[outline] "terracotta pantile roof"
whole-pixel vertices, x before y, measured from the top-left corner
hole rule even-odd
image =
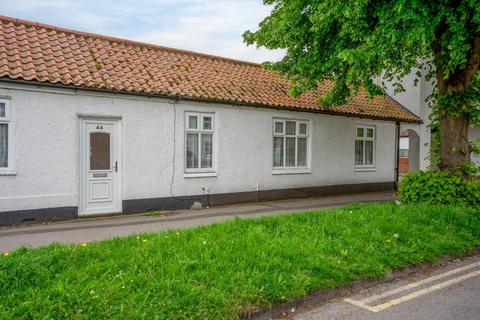
[[[288,93],[290,85],[288,81],[256,64],[208,55],[75,31],[23,20],[0,16],[0,78],[80,87],[90,89],[118,91],[131,93],[158,95],[203,101],[223,102],[229,104],[250,105],[311,111],[336,114],[413,122],[419,122],[418,118],[388,97],[377,97],[372,100],[362,93],[348,104],[324,111],[316,102],[315,97],[329,89],[333,83],[327,82],[315,93],[305,94],[298,98],[291,97]]]

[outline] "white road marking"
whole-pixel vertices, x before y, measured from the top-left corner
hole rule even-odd
[[[462,271],[470,269],[480,265],[480,262],[459,268],[416,282],[394,289],[378,295],[363,299],[358,301],[350,299],[351,298],[344,299],[344,301],[356,306],[363,308],[372,312],[379,312],[391,307],[418,297],[446,287],[480,275],[480,269],[445,281],[425,288],[386,302],[382,304],[374,306],[367,305],[367,303],[387,297],[406,290],[420,286]]]
[[[450,271],[446,272],[415,282],[405,285],[395,289],[390,290],[378,295],[376,295],[360,300],[364,304],[396,294],[406,290],[412,289],[426,284],[452,275],[460,272],[480,266],[480,262],[470,264],[466,266],[454,269]]]
[[[367,310],[373,312],[378,312],[376,311],[375,311],[374,307],[368,306],[370,305],[365,304],[360,301],[353,300],[349,298],[344,299],[344,301],[351,304]]]

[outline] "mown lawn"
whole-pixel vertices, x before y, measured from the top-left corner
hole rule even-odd
[[[0,258],[0,319],[237,319],[254,307],[265,307],[323,289],[347,284],[362,278],[382,277],[388,270],[446,255],[460,255],[470,252],[480,244],[480,210],[429,206],[413,206],[389,204],[351,206],[333,210],[247,220],[238,220],[187,230],[138,235],[85,245],[52,245],[34,250],[20,249]]]

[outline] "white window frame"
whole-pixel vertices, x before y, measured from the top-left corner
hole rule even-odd
[[[185,112],[184,123],[184,167],[185,177],[199,177],[216,176],[216,149],[215,120],[215,113],[203,112],[198,112],[188,111]],[[187,168],[187,133],[198,133],[198,168]],[[212,134],[212,168],[201,168],[201,156],[202,158],[201,138],[202,134]],[[189,127],[189,116],[197,116],[197,128],[195,129]],[[211,117],[211,129],[203,129],[203,121],[204,117]]]
[[[8,157],[7,162],[8,160],[8,167],[0,167],[0,175],[15,175],[13,161],[13,149],[14,147],[12,133],[12,128],[10,100],[5,98],[0,98],[0,103],[5,104],[5,116],[0,118],[0,124],[7,124]]]
[[[286,174],[307,173],[311,173],[310,167],[311,141],[311,125],[309,120],[300,119],[282,118],[273,118],[272,125],[272,163],[272,174]],[[286,137],[294,138],[296,139],[295,148],[295,166],[286,166]],[[283,166],[274,166],[274,138],[277,138],[280,137],[284,139],[283,146]],[[298,138],[303,138],[307,139],[306,146],[306,166],[297,166],[298,158]],[[296,130],[294,135],[286,135],[286,122],[295,122],[295,126]],[[277,133],[275,129],[277,123],[282,123],[283,131],[282,133]],[[306,133],[301,135],[300,131],[300,125],[306,125]]]
[[[354,145],[353,161],[355,170],[360,171],[368,171],[375,170],[376,166],[376,138],[377,136],[376,127],[371,125],[355,125],[354,140]],[[357,140],[363,140],[363,164],[359,165],[355,164],[355,146]],[[372,165],[365,165],[365,141],[373,141],[373,146]],[[357,130],[361,127],[364,131],[364,137],[357,137]],[[373,129],[373,137],[367,137],[366,135],[367,129]]]

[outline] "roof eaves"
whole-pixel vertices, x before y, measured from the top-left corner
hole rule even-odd
[[[360,118],[396,122],[419,123],[416,121],[412,121],[396,117],[375,116],[369,115],[363,115],[345,112],[334,111],[315,109],[293,107],[278,105],[273,105],[258,103],[250,103],[233,100],[200,98],[186,95],[176,95],[165,93],[156,93],[152,94],[133,91],[122,91],[118,90],[94,88],[71,85],[67,85],[60,83],[43,82],[19,79],[4,78],[0,78],[0,82],[24,84],[69,89],[79,89],[87,91],[96,92],[118,94],[131,95],[168,99],[179,101],[183,100],[195,102],[199,102],[225,104],[240,106],[246,106],[250,107],[274,109],[297,112],[304,112],[337,116],[341,116],[353,118]]]
[[[416,123],[423,124],[424,123],[422,119],[417,115],[409,109],[394,98],[391,96],[387,94],[386,96],[390,99],[404,111],[408,113],[417,119],[419,121],[408,121],[408,122],[412,123]]]

